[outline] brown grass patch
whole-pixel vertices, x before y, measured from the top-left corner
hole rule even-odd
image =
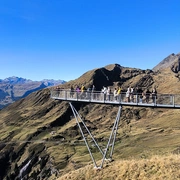
[[[116,180],[169,180],[176,180],[180,179],[180,156],[171,154],[167,156],[154,156],[148,159],[141,159],[121,160],[110,163],[106,163],[104,168],[100,169],[101,170],[96,169],[91,165],[89,165],[85,167],[71,172],[57,179],[60,180],[67,180],[71,179],[72,180],[109,180],[107,179]]]

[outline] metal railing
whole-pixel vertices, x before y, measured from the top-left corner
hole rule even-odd
[[[180,95],[170,94],[156,94],[158,95],[154,96],[151,94],[142,96],[140,93],[140,95],[136,94],[132,94],[128,97],[126,97],[126,93],[122,93],[116,96],[115,97],[113,93],[111,94],[105,94],[99,91],[93,92],[86,91],[80,92],[63,89],[57,90],[51,89],[51,98],[56,99],[68,101],[74,101],[89,102],[98,103],[113,104],[117,104],[129,106],[136,106],[153,107],[176,108],[180,108]]]

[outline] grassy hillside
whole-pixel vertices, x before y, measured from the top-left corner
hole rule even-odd
[[[170,154],[172,155],[160,156],[156,155],[150,158],[146,159],[136,159],[132,157],[130,160],[123,159],[115,161],[110,163],[106,163],[105,167],[102,169],[94,169],[92,165],[88,165],[85,167],[69,173],[57,179],[60,180],[70,180],[68,179],[77,180],[130,180],[150,180],[148,179],[155,180],[176,180],[180,179],[180,173],[179,169],[180,165],[180,156],[178,155],[174,155]]]
[[[132,179],[136,177],[140,179],[144,176],[148,178],[163,177],[163,172],[168,169],[173,172],[178,175],[175,170],[179,165],[177,162],[179,157],[180,139],[180,126],[179,121],[180,111],[176,110],[135,107],[123,107],[113,155],[114,162],[108,162],[101,171],[94,171],[89,154],[81,135],[68,102],[64,102],[51,99],[49,89],[44,89],[30,94],[29,96],[14,103],[0,111],[0,178],[5,179],[15,179],[21,176],[24,179],[56,179],[60,177],[67,177],[67,179],[72,179],[78,177],[78,172],[80,172],[79,177],[93,179],[94,177],[107,179],[112,178],[117,179],[124,176],[127,179]],[[116,65],[109,65],[107,67],[93,70],[86,73],[79,78],[59,86],[64,89],[83,84],[87,87],[93,84],[100,89],[103,85],[110,86],[113,88],[120,84],[125,91],[128,86],[134,86],[138,85],[144,89],[147,87],[151,89],[155,85],[159,93],[175,93],[180,94],[180,90],[178,89],[179,79],[168,69],[155,73],[149,70],[140,70],[132,68],[126,68]],[[73,103],[73,104],[103,150],[106,146],[118,109],[118,106],[80,103]],[[89,143],[97,162],[100,162],[102,156],[93,145],[88,135],[87,139]],[[122,166],[121,162],[123,162],[123,166],[120,174],[115,175],[115,171]],[[171,169],[169,164],[165,164],[167,155],[167,162],[173,161]],[[138,174],[139,170],[139,175],[130,172],[133,167]],[[160,175],[161,167],[164,163],[164,168]],[[22,172],[22,171],[28,164],[28,168]],[[114,174],[112,169],[107,169],[115,167]],[[155,163],[156,159],[158,163]]]

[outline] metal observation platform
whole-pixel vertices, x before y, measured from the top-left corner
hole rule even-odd
[[[153,108],[165,108],[180,109],[180,95],[170,94],[157,94],[155,97],[150,94],[144,97],[141,96],[143,95],[134,94],[129,97],[126,97],[126,93],[122,93],[115,97],[113,93],[108,95],[97,91],[92,93],[87,91],[79,92],[63,89],[58,90],[54,89],[51,89],[51,98],[57,100],[68,101],[71,108],[84,141],[86,145],[95,168],[100,169],[102,168],[105,160],[107,160],[111,161],[112,159],[116,136],[117,131],[120,120],[121,110],[122,112],[122,106],[140,107]],[[102,150],[79,114],[72,104],[72,102],[94,103],[112,105],[118,105],[119,107],[116,118],[114,122],[106,148]],[[84,128],[91,138],[97,148],[102,155],[102,160],[100,165],[98,167],[97,162],[96,162],[86,137],[85,138]],[[83,125],[84,127],[83,129],[82,127]]]

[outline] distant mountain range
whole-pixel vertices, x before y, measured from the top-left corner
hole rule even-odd
[[[0,79],[0,109],[1,109],[6,106],[21,98],[25,97],[31,93],[38,90],[51,86],[55,86],[59,84],[63,84],[67,81],[61,80],[45,79],[41,81],[34,81],[19,77],[13,76],[4,79]]]

